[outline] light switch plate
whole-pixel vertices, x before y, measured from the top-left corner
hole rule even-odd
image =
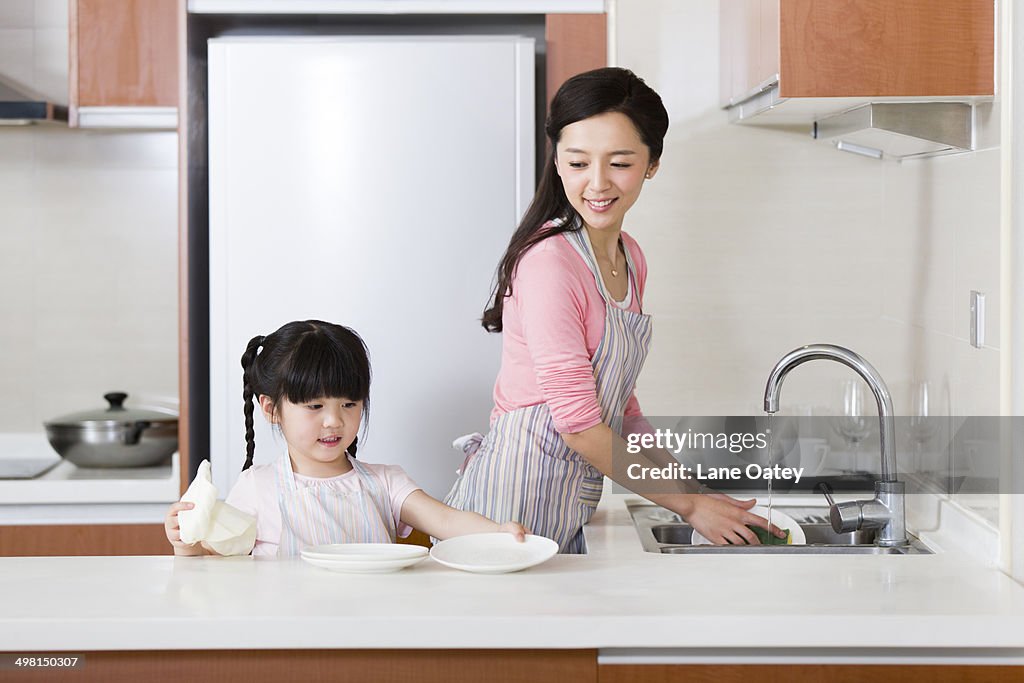
[[[970,301],[971,323],[970,335],[972,347],[983,348],[985,341],[985,295],[980,292],[972,290]]]

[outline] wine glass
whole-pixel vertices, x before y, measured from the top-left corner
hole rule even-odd
[[[857,380],[844,380],[841,385],[841,410],[839,415],[833,418],[833,426],[835,430],[844,440],[852,455],[853,466],[855,471],[860,471],[858,460],[860,443],[872,433],[871,422],[872,418],[865,414],[866,410],[868,390],[864,383]]]
[[[924,445],[930,441],[935,434],[937,430],[932,407],[930,403],[930,384],[927,380],[912,383],[910,391],[910,413],[908,421],[908,435],[914,445],[913,467],[914,471],[920,474],[923,466],[923,457]]]

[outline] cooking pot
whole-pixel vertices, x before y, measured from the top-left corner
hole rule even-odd
[[[175,452],[178,445],[178,417],[175,413],[124,407],[123,403],[128,395],[123,392],[112,392],[104,395],[109,407],[66,415],[44,423],[49,443],[61,456],[80,467],[144,467],[159,464]]]

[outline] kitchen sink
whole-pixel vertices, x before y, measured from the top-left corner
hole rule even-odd
[[[627,505],[645,551],[663,554],[852,554],[882,554],[893,555],[932,554],[931,550],[915,537],[908,534],[909,545],[897,547],[882,547],[875,544],[875,530],[863,529],[845,533],[836,533],[828,522],[828,508],[776,506],[778,510],[786,513],[799,523],[805,534],[807,543],[803,545],[747,545],[737,546],[691,545],[692,527],[675,514],[663,508],[647,503],[629,503]]]

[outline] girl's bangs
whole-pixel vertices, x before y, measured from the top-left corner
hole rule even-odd
[[[281,374],[282,385],[280,394],[292,403],[303,403],[320,398],[343,398],[366,401],[369,391],[369,369],[367,364],[346,348],[341,347],[320,335],[313,334],[307,336],[299,342],[288,360],[287,367]]]

